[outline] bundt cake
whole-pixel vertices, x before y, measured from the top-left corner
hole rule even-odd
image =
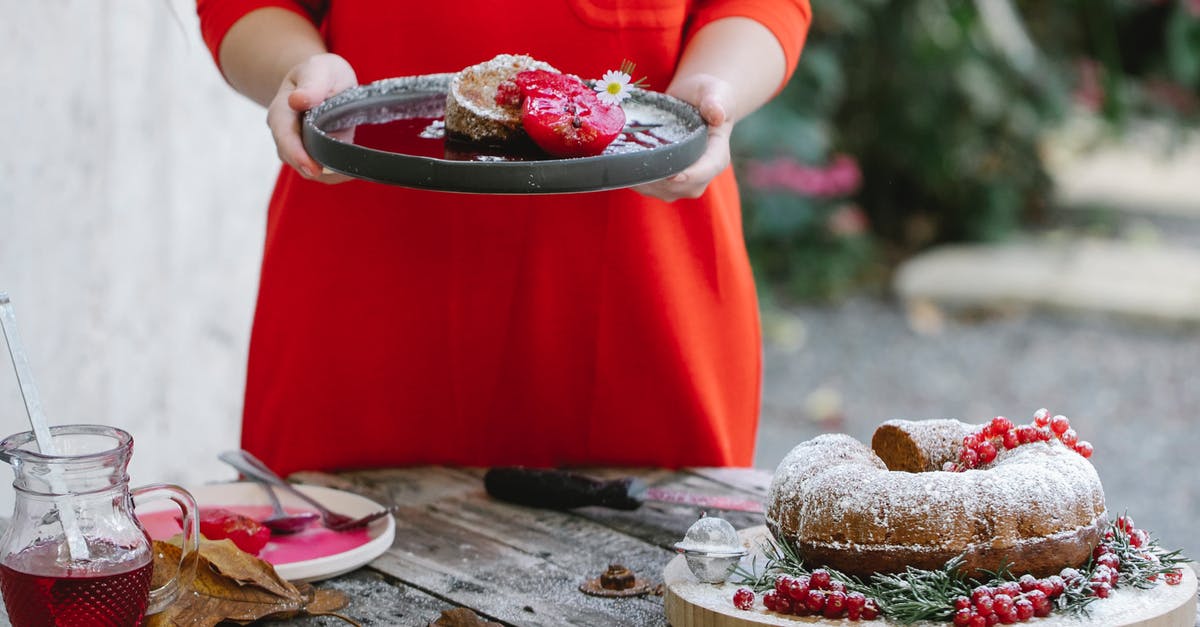
[[[558,72],[553,66],[526,55],[501,54],[489,60],[463,69],[452,78],[446,97],[445,110],[445,128],[448,135],[462,140],[489,145],[501,145],[521,136],[521,108],[518,102],[498,102],[496,97],[498,85],[513,78],[523,71],[537,69]]]
[[[858,576],[902,571],[907,567],[938,569],[955,556],[964,556],[963,570],[973,576],[1008,565],[1013,573],[1049,576],[1068,566],[1078,567],[1088,560],[1107,522],[1103,490],[1091,462],[1058,440],[1028,442],[1011,449],[1003,447],[987,466],[951,473],[940,469],[958,459],[964,437],[977,428],[955,420],[895,421],[883,424],[872,437],[873,450],[845,434],[825,434],[796,446],[784,459],[773,477],[766,516],[767,526],[778,541],[791,547],[811,566],[825,566]]]

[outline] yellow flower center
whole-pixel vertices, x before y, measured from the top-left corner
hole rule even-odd
[[[607,92],[612,95],[618,95],[621,91],[621,84],[613,82],[607,85]]]

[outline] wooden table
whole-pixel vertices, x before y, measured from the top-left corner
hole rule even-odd
[[[600,574],[611,563],[620,563],[657,585],[663,569],[675,554],[671,547],[701,515],[700,507],[649,502],[633,512],[587,507],[564,512],[529,508],[496,501],[484,493],[481,469],[423,468],[368,471],[337,475],[298,472],[292,479],[356,492],[383,503],[397,503],[403,507],[396,515],[396,537],[391,549],[368,566],[319,585],[346,590],[354,600],[344,613],[367,624],[425,627],[446,609],[468,607],[484,618],[506,625],[578,625],[647,627],[666,624],[661,594],[615,600],[584,595],[578,588],[581,583]],[[581,469],[587,475],[605,478],[635,475],[656,486],[702,494],[764,498],[771,473],[750,469],[693,469],[675,472],[655,469]],[[741,529],[762,524],[762,514],[712,511]],[[305,618],[291,622],[298,625],[331,625],[328,619]]]

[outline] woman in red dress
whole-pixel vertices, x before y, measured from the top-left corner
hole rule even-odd
[[[766,102],[784,84],[798,59],[810,17],[809,0],[608,0],[401,2],[382,0],[197,0],[203,35],[226,79],[236,90],[267,107],[269,125],[284,163],[271,200],[249,361],[241,444],[280,473],[420,464],[487,465],[749,465],[752,459],[760,397],[762,359],[755,289],[743,241],[737,190],[729,164],[728,138],[735,122]],[[304,151],[298,134],[299,114],[346,87],[389,77],[457,71],[502,53],[524,53],[578,76],[596,77],[630,59],[651,87],[696,104],[709,124],[709,147],[701,159],[677,176],[631,189],[572,195],[494,196],[430,192],[355,180],[323,172]]]

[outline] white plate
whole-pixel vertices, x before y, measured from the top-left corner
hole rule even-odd
[[[316,581],[343,574],[365,565],[386,551],[391,545],[395,531],[395,522],[392,516],[386,516],[369,524],[367,528],[368,542],[344,551],[306,560],[275,565],[276,572],[283,578],[293,581]],[[268,506],[270,502],[262,486],[252,481],[203,485],[188,489],[200,506]],[[334,511],[353,517],[369,514],[384,508],[380,504],[359,495],[339,490],[317,486],[297,485],[298,489]],[[312,510],[312,507],[294,495],[278,489],[277,493],[286,509]],[[168,504],[149,504],[138,508],[139,514],[174,508]]]

